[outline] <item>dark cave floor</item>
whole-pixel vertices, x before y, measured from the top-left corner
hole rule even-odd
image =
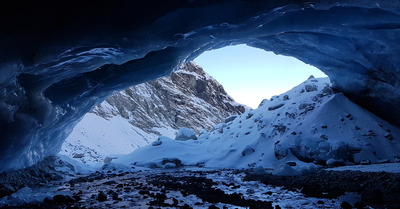
[[[249,170],[190,170],[183,168],[171,170],[119,170],[115,169],[99,171],[86,175],[77,175],[67,180],[61,180],[51,181],[39,188],[32,188],[32,193],[40,193],[47,189],[54,192],[45,193],[48,197],[42,202],[36,202],[16,204],[10,196],[8,203],[2,202],[2,208],[290,208],[389,208],[400,208],[400,174],[383,172],[333,171],[319,170],[311,174],[296,176],[279,176],[268,174],[257,174]],[[18,199],[18,194],[13,196]]]

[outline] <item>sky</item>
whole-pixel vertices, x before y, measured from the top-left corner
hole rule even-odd
[[[202,54],[193,61],[199,64],[210,75],[223,85],[226,91],[235,101],[255,109],[263,99],[270,99],[272,96],[281,94],[291,89],[307,79],[311,74],[315,77],[328,77],[322,72],[313,66],[306,64],[295,58],[286,56],[279,55],[245,45],[236,45],[215,50],[207,51]]]

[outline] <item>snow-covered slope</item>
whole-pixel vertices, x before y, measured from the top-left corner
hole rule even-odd
[[[309,163],[334,165],[367,163],[394,162],[399,160],[400,148],[399,140],[400,130],[350,101],[342,94],[333,92],[328,78],[311,78],[286,93],[263,101],[257,109],[248,111],[232,120],[216,125],[210,132],[201,134],[197,140],[177,141],[163,136],[160,143],[140,148],[128,155],[120,156],[112,162],[127,163],[155,167],[171,166],[171,162],[177,165],[202,165],[208,167],[237,168],[260,167],[277,168],[283,172],[295,171],[291,168],[303,167]]]
[[[83,119],[74,129],[63,145],[61,153],[80,159],[86,163],[103,162],[105,155],[128,153],[139,147],[147,145],[157,139],[158,136],[163,135],[175,138],[175,134],[180,127],[187,127],[194,130],[198,133],[203,129],[209,129],[214,125],[220,123],[228,116],[232,114],[241,114],[247,108],[235,102],[217,81],[204,72],[202,68],[193,62],[189,62],[169,77],[163,77],[156,80],[135,86],[115,94],[86,114]]]

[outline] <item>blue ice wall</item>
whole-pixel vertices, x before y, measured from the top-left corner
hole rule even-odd
[[[28,166],[58,151],[63,141],[83,115],[113,92],[168,74],[183,63],[193,59],[204,51],[234,44],[246,44],[280,54],[292,56],[319,68],[331,78],[337,91],[342,91],[353,100],[394,124],[400,126],[400,93],[399,89],[400,43],[400,2],[395,0],[316,1],[280,0],[263,1],[253,0],[195,0],[91,1],[39,1],[6,1],[0,7],[0,64],[0,171]]]

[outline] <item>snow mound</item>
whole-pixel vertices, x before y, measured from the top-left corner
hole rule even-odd
[[[197,166],[198,164],[204,156],[207,156],[207,150],[203,147],[198,145],[197,141],[192,140],[186,141],[180,141],[176,140],[166,137],[160,137],[159,140],[161,143],[157,146],[147,146],[139,148],[130,154],[126,155],[111,155],[116,158],[113,162],[125,164],[134,164],[137,166],[141,166],[155,168],[162,168],[171,166],[171,162],[176,165],[174,166],[189,165]]]
[[[161,146],[149,146],[141,148],[128,155],[122,156],[115,162],[128,163],[135,163],[139,165],[156,165],[161,168],[163,159],[179,159],[182,165],[195,165],[213,168],[245,168],[254,167],[275,168],[276,172],[288,175],[311,171],[314,169],[309,165],[343,165],[360,164],[364,162],[376,163],[385,162],[395,162],[399,160],[400,147],[399,142],[400,130],[352,102],[342,94],[333,92],[328,78],[315,78],[311,78],[282,95],[272,97],[270,100],[264,100],[257,109],[248,111],[241,115],[217,125],[209,132],[203,132],[198,136],[198,140],[178,141],[164,138]]]
[[[175,138],[175,140],[185,141],[190,140],[196,140],[197,138],[196,133],[192,130],[188,128],[184,127],[180,128]]]

